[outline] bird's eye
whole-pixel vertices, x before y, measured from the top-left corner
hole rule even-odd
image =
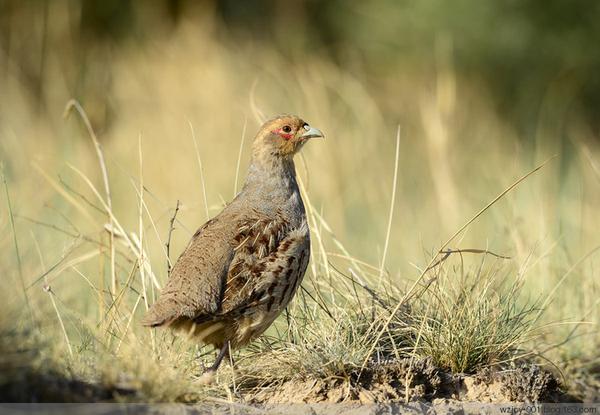
[[[303,127],[306,131],[310,130],[310,126],[308,124],[304,124]]]
[[[290,133],[291,131],[291,127],[287,125],[283,127],[282,130],[282,131],[286,133]]]

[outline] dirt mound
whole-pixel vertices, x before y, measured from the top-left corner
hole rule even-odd
[[[349,403],[354,402],[363,404],[426,401],[430,402],[459,401],[499,403],[510,402],[558,402],[570,399],[559,390],[559,385],[553,375],[532,364],[528,364],[500,371],[486,370],[474,375],[454,375],[437,368],[427,359],[413,361],[406,359],[381,365],[376,365],[364,370],[360,376],[357,371],[344,378],[316,379],[294,379],[275,385],[268,386],[249,392],[246,396],[247,402],[252,404],[321,403]]]

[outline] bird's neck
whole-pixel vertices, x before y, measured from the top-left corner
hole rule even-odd
[[[280,157],[276,156],[266,157],[261,157],[256,155],[253,155],[246,180],[246,186],[263,189],[264,191],[285,192],[298,190],[294,161],[291,157]]]
[[[273,158],[255,158],[253,155],[244,187],[241,192],[239,200],[267,214],[280,214],[286,216],[291,226],[299,226],[302,219],[305,215],[305,211],[296,177],[295,167],[292,158],[271,157]]]

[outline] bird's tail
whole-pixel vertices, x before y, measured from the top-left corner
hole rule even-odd
[[[150,307],[141,321],[142,326],[153,327],[167,326],[170,324],[178,317],[174,310],[173,304],[159,300]]]

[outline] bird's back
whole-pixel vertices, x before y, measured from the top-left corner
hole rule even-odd
[[[227,208],[217,216],[211,219],[198,229],[173,267],[167,283],[161,293],[160,297],[148,311],[141,324],[149,326],[159,326],[170,323],[179,318],[194,318],[200,314],[214,314],[218,312],[224,289],[225,278],[234,254],[232,243],[236,229],[237,213]]]

